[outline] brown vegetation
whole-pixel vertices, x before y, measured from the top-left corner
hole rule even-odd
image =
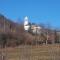
[[[60,41],[59,42],[60,37],[59,39],[60,35],[60,34],[58,34],[56,30],[52,30],[48,28],[47,29],[43,29],[41,35],[35,35],[37,34],[33,35],[30,31],[30,34],[29,32],[25,32],[24,30],[23,23],[20,22],[20,24],[12,22],[12,21],[8,19],[3,16],[0,16],[0,44],[2,47],[9,46],[15,46],[23,44],[24,45],[25,44],[29,44],[29,45],[33,44],[33,45],[37,43],[37,44],[46,43],[46,42],[49,43],[59,43]],[[47,34],[49,37],[47,39]],[[48,34],[47,33],[48,31]]]
[[[28,45],[20,46],[18,48],[12,48],[10,47],[10,48],[7,48],[7,51],[5,51],[5,49],[2,50],[5,51],[4,54],[5,54],[5,60],[60,60],[60,45],[56,44],[53,45],[52,43],[51,45],[41,45],[41,46],[39,45],[39,46],[28,46]],[[0,52],[2,51],[0,48]],[[7,55],[6,55],[7,54]],[[1,57],[0,57],[1,58]],[[1,59],[0,60],[1,60]]]

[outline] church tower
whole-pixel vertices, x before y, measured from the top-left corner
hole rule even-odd
[[[27,15],[24,19],[24,30],[27,31],[28,31],[30,27]]]

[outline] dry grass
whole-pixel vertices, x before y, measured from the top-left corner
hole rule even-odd
[[[5,49],[3,49],[3,53],[4,52],[6,56],[6,60],[60,60],[60,45],[54,44],[56,45],[48,45],[34,46],[21,46],[13,48],[7,48],[7,50]],[[1,48],[0,50],[1,52]],[[6,53],[6,51],[7,51],[7,52]]]

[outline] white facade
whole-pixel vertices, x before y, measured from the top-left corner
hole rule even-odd
[[[34,33],[40,34],[41,32],[42,27],[39,26],[35,24],[36,25],[31,25],[33,24],[29,25],[29,20],[27,16],[24,18],[24,29],[25,31],[29,31],[30,27],[33,34]]]
[[[34,33],[40,34],[42,29],[42,27],[34,25],[32,25],[31,28],[33,33],[36,34]]]
[[[24,26],[29,24],[28,18],[27,15],[24,19]]]
[[[24,28],[27,32],[28,31],[30,27],[27,15],[24,19]]]
[[[33,31],[32,29],[33,33],[35,33],[40,34],[41,32],[42,27],[38,26],[34,26]]]

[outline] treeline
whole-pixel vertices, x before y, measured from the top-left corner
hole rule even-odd
[[[1,15],[0,16],[0,47],[4,47],[3,48],[7,46],[9,47],[10,45],[12,47],[24,44],[31,44],[31,41],[33,37],[31,34],[25,32],[24,29],[23,23],[21,21],[19,24],[11,21],[10,19],[5,18],[5,16]]]
[[[40,35],[36,34],[33,34],[30,29],[29,32],[24,31],[24,27],[22,22],[19,23],[21,24],[15,23],[13,22],[8,19],[7,20],[4,16],[0,16],[0,47],[4,47],[3,48],[7,46],[8,47],[13,47],[21,45],[25,45],[25,44],[30,45],[34,45],[38,44],[36,45],[41,44],[51,44],[60,43],[60,31],[54,30],[53,30],[49,28],[45,29],[47,28],[43,28],[41,31],[41,34]],[[2,31],[1,32],[1,30],[2,30]]]
[[[56,32],[58,31],[54,30],[54,34],[53,32],[52,34],[50,30],[48,33],[50,37],[47,39],[47,30],[45,33],[43,29],[43,32],[39,35],[33,34],[30,32],[25,32],[24,29],[23,25],[19,25],[19,28],[18,26],[17,31],[13,32],[14,31],[7,33],[1,33],[0,36],[0,46],[4,48],[4,47],[8,46],[6,47],[13,47],[21,45],[26,45],[24,44],[29,45],[34,45],[38,44],[36,45],[40,44],[38,45],[43,44],[51,44],[60,43],[60,35]]]
[[[14,32],[6,33],[1,33],[0,36],[0,47],[4,47],[3,48],[7,46],[7,47],[11,47],[9,46],[14,47],[15,46],[28,44],[31,45],[34,38],[33,39],[34,36],[29,33],[26,33],[24,30],[22,25],[19,26],[19,31],[17,31],[13,33]]]

